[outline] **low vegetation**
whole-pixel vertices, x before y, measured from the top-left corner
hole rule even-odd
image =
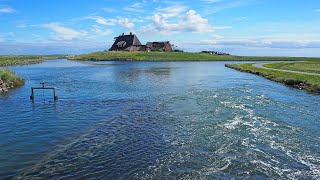
[[[6,91],[10,88],[16,87],[24,85],[25,81],[25,80],[21,78],[14,72],[10,70],[6,69],[1,69],[0,67],[0,93]]]
[[[274,70],[259,68],[252,66],[252,64],[226,64],[226,67],[232,68],[243,72],[246,72],[254,74],[259,75],[268,79],[271,80],[282,83],[295,88],[307,90],[307,91],[319,94],[320,92],[320,76],[307,75],[303,74],[285,72]]]
[[[201,53],[179,52],[148,52],[144,51],[134,52],[117,52],[113,51],[111,52],[97,52],[75,56],[68,59],[75,60],[98,61],[118,61],[116,60],[125,61],[305,61],[320,60],[320,58],[316,58],[294,57],[262,57],[242,56],[220,55],[214,55],[206,53]]]
[[[29,64],[33,64],[42,62],[43,60],[54,59],[65,57],[66,56],[60,55],[55,55],[37,56],[33,56],[29,55],[27,56],[0,56],[0,66],[20,65]]]
[[[319,61],[317,62],[294,62],[289,63],[287,62],[275,63],[263,65],[266,67],[276,69],[288,70],[295,71],[306,72],[311,73],[315,73],[320,74],[320,63]]]

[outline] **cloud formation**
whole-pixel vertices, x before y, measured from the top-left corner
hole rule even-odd
[[[0,6],[0,14],[3,13],[12,13],[16,12],[16,10],[12,8],[8,7],[3,7],[1,8]]]
[[[129,29],[134,27],[135,25],[131,20],[127,18],[123,18],[119,17],[116,19],[107,19],[103,17],[99,16],[89,16],[84,19],[89,19],[97,21],[95,22],[102,25],[111,26],[119,25],[121,26]],[[132,21],[134,21],[133,19]]]
[[[59,40],[69,40],[78,39],[87,35],[87,32],[83,31],[78,31],[71,28],[65,27],[62,25],[58,23],[51,23],[47,24],[44,24],[43,27],[47,28],[55,32],[56,37],[55,38]]]
[[[199,33],[207,33],[214,32],[215,29],[220,28],[220,29],[227,28],[232,28],[230,27],[215,27],[209,24],[209,20],[205,18],[204,18],[194,10],[190,10],[181,15],[181,13],[185,11],[185,7],[172,8],[174,7],[167,7],[169,8],[162,9],[151,17],[152,23],[151,25],[147,26],[143,26],[141,29],[142,32],[149,33],[172,34],[184,32]],[[175,17],[178,16],[178,18],[172,20],[172,17]]]

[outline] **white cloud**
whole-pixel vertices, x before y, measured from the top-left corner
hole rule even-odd
[[[180,14],[186,11],[187,11],[187,7],[186,6],[178,5],[173,5],[175,6],[171,6],[164,8],[156,8],[156,14],[161,14],[161,16],[165,17],[163,18],[168,18],[177,16],[182,15]]]
[[[94,25],[91,30],[95,35],[102,36],[107,36],[112,34],[114,32],[110,29],[102,29],[101,27]]]
[[[125,11],[135,12],[137,13],[141,13],[145,12],[144,8],[142,8],[146,5],[147,1],[145,0],[141,1],[143,2],[139,2],[133,3],[133,4],[129,6],[124,8]]]
[[[204,18],[194,10],[190,10],[181,16],[179,16],[176,22],[172,22],[169,17],[171,17],[170,13],[166,14],[155,14],[152,16],[152,20],[153,24],[148,26],[143,26],[141,29],[142,32],[150,32],[148,33],[157,32],[163,34],[172,34],[182,32],[203,33],[213,32],[215,29],[219,29],[232,28],[230,27],[215,27],[210,25],[208,19]],[[180,10],[179,11],[171,12],[173,13],[177,13],[182,11]]]
[[[43,27],[48,28],[55,32],[56,36],[57,39],[62,40],[69,40],[78,39],[86,36],[87,34],[87,32],[83,31],[78,31],[71,28],[69,28],[65,27],[58,23],[50,23],[48,24],[44,24]]]
[[[320,12],[320,9],[315,9],[315,12]]]
[[[95,22],[99,24],[112,26],[115,25],[116,21],[115,19],[108,19],[98,16],[89,16],[84,19],[89,19],[97,21]]]
[[[129,29],[134,27],[135,25],[133,23],[129,22],[129,19],[127,18],[122,18],[118,19],[117,23],[121,26],[122,26]]]
[[[116,19],[107,19],[103,17],[99,16],[89,16],[84,19],[88,19],[95,20],[98,24],[110,26],[119,25],[121,26],[129,29],[134,27],[136,25],[132,22],[141,22],[141,20],[135,19],[131,19],[133,20],[126,18],[119,17]]]
[[[2,7],[4,8],[0,8],[0,13],[13,13],[17,10],[15,10],[9,7]]]

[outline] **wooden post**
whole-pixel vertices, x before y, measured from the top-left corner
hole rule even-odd
[[[53,88],[54,94],[54,99],[55,101],[58,100],[58,96],[56,96],[56,88],[55,87]]]
[[[31,94],[30,98],[33,102],[34,100],[34,88],[32,86],[31,90]]]

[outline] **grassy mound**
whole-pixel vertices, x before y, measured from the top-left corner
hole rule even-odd
[[[179,52],[148,52],[144,51],[134,52],[116,52],[113,51],[109,52],[96,52],[72,57],[70,60],[76,60],[99,61],[118,61],[116,60],[123,61],[290,61],[294,60],[299,61],[303,61],[320,60],[320,58],[316,58],[294,57],[264,57],[242,56],[220,55],[214,55],[206,53],[201,53]]]

